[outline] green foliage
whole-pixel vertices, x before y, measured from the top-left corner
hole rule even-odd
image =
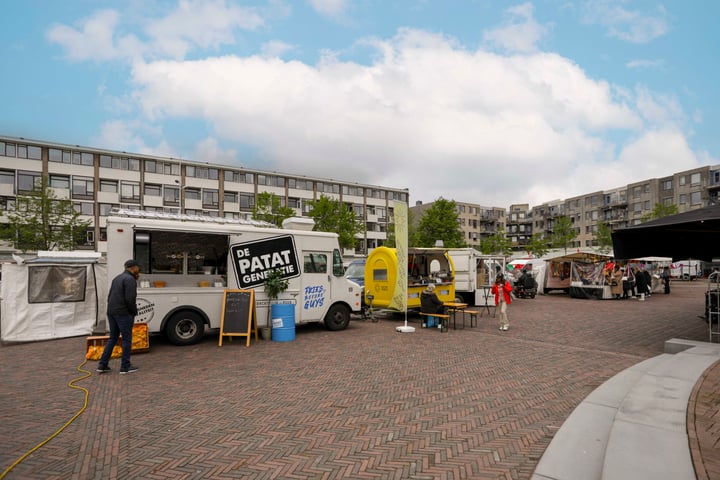
[[[500,230],[488,238],[482,240],[480,244],[480,251],[484,254],[490,255],[495,254],[510,255],[512,252],[512,243],[506,236],[504,230]]]
[[[46,250],[72,250],[85,241],[87,228],[91,222],[80,219],[80,213],[74,209],[73,202],[69,199],[58,199],[48,185],[47,177],[43,176],[40,184],[30,193],[17,195],[14,210],[3,210],[2,214],[7,218],[7,222],[0,230],[0,239],[12,243],[14,247],[24,252]]]
[[[551,243],[554,248],[563,248],[567,254],[567,249],[571,244],[571,243],[578,235],[570,219],[566,216],[561,216],[556,219],[551,238]]]
[[[283,273],[281,269],[276,269],[267,272],[264,281],[264,290],[271,301],[277,300],[280,294],[287,290],[290,282],[286,279],[282,278]]]
[[[531,237],[530,241],[527,247],[527,251],[533,255],[538,258],[542,257],[548,253],[549,247],[547,241],[538,233],[534,233]]]
[[[275,225],[280,228],[284,220],[291,217],[295,214],[294,210],[290,207],[282,206],[280,197],[270,192],[262,192],[258,194],[257,203],[253,209],[252,216],[254,220],[264,221]]]
[[[673,215],[678,213],[678,209],[677,205],[673,204],[669,205],[665,205],[657,202],[654,206],[653,210],[649,213],[641,217],[641,221],[644,222],[665,217],[668,216]]]
[[[320,199],[311,203],[311,208],[308,214],[314,220],[315,224],[314,231],[336,232],[339,236],[339,244],[341,248],[350,248],[354,247],[356,242],[355,235],[363,231],[364,225],[357,221],[356,217],[351,207],[347,206],[339,200],[335,200],[325,195],[321,195]]]
[[[613,247],[612,236],[612,232],[611,228],[609,224],[603,221],[599,221],[597,227],[597,233],[595,237],[596,244],[600,252],[606,254],[610,252]]]
[[[411,245],[421,247],[434,247],[437,240],[442,240],[445,247],[450,248],[457,248],[466,246],[462,229],[460,227],[458,216],[456,202],[439,198],[426,210],[420,219],[415,233]]]

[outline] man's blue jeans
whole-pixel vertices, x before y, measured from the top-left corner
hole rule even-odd
[[[101,358],[99,362],[100,367],[107,366],[111,356],[113,349],[117,343],[119,335],[122,335],[122,346],[121,369],[129,368],[130,364],[132,341],[132,330],[134,319],[132,315],[112,315],[108,314],[108,322],[110,330],[110,334],[109,339],[105,347]]]

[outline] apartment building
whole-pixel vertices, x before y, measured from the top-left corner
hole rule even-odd
[[[362,255],[371,249],[383,244],[387,237],[388,226],[392,223],[394,201],[409,202],[409,189],[397,189],[324,178],[288,174],[169,158],[0,136],[0,206],[4,209],[14,209],[16,195],[33,191],[44,175],[48,177],[50,187],[58,198],[70,198],[83,219],[91,221],[84,248],[106,252],[106,218],[113,207],[230,218],[249,218],[259,193],[268,192],[278,195],[283,205],[294,209],[297,215],[308,215],[311,201],[319,200],[321,194],[340,201],[352,209],[365,228],[357,237],[356,249],[345,253]]]
[[[458,215],[459,224],[466,242],[470,246],[479,247],[482,240],[506,229],[506,212],[505,208],[499,207],[489,207],[476,204],[455,201]],[[434,202],[425,204],[421,202],[416,202],[415,206],[410,207],[411,217],[412,222],[416,226],[428,208],[432,206]]]
[[[553,219],[562,216],[567,216],[575,228],[577,236],[571,247],[588,247],[596,245],[596,238],[599,222],[606,222],[613,230],[641,223],[653,210],[656,204],[669,205],[676,205],[679,213],[718,204],[718,194],[720,190],[720,165],[716,166],[705,166],[677,173],[667,177],[647,179],[610,190],[594,192],[534,207],[531,213],[535,232],[547,238],[553,232]]]
[[[599,224],[604,221],[613,229],[639,224],[652,212],[656,204],[676,205],[679,213],[711,205],[720,205],[720,165],[703,167],[676,173],[667,177],[649,179],[604,191],[598,191],[563,199],[556,199],[531,207],[527,204],[511,204],[507,211],[501,207],[482,207],[476,204],[456,201],[459,221],[468,245],[479,246],[481,240],[502,230],[510,241],[514,250],[523,251],[534,233],[549,239],[553,232],[558,218],[568,217],[577,234],[571,248],[590,247],[597,244],[596,238]],[[432,203],[411,206],[415,223],[419,220],[423,213]]]

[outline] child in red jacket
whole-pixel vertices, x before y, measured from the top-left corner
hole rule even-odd
[[[512,286],[510,282],[506,281],[503,275],[499,273],[496,278],[496,280],[492,287],[491,291],[495,296],[495,301],[496,307],[499,307],[500,315],[500,323],[499,330],[503,331],[507,331],[509,327],[509,323],[507,315],[507,305],[511,303],[511,298]]]

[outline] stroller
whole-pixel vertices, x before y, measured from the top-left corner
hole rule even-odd
[[[533,277],[531,273],[527,271],[523,271],[522,275],[519,278],[515,283],[514,287],[513,292],[517,298],[529,298],[534,299],[537,293],[537,289],[538,285],[536,281]]]

